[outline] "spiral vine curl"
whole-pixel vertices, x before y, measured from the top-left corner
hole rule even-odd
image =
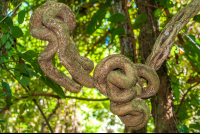
[[[49,43],[42,53],[38,56],[38,62],[42,70],[47,76],[58,84],[66,89],[71,92],[76,93],[80,91],[82,86],[92,88],[96,87],[100,92],[106,96],[108,96],[111,102],[110,107],[111,112],[119,116],[119,117],[124,124],[136,130],[140,129],[145,126],[148,120],[150,115],[150,111],[148,105],[142,98],[148,98],[154,95],[158,92],[160,82],[158,76],[155,71],[151,68],[145,65],[141,64],[135,64],[131,61],[125,56],[118,54],[112,55],[105,58],[99,62],[94,71],[94,75],[93,77],[88,74],[93,70],[94,66],[92,61],[85,57],[80,56],[78,49],[74,42],[70,36],[70,33],[72,33],[75,27],[76,21],[75,16],[69,7],[62,3],[57,2],[57,0],[47,0],[44,4],[37,8],[33,13],[31,17],[29,27],[31,35],[36,38],[42,40],[47,40]],[[72,77],[72,79],[69,78],[57,69],[54,66],[51,59],[53,58],[56,52],[58,52],[58,57],[62,65],[68,70]],[[146,80],[148,84],[146,88],[143,88],[142,81]]]

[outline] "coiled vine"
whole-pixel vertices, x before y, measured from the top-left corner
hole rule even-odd
[[[80,56],[78,49],[74,42],[70,36],[70,33],[72,33],[75,27],[76,21],[75,16],[71,10],[68,6],[62,3],[57,2],[57,0],[46,0],[46,2],[34,11],[31,17],[29,27],[31,35],[36,38],[41,40],[45,40],[49,42],[49,43],[42,53],[38,56],[38,62],[42,70],[48,77],[67,90],[71,92],[76,93],[80,91],[83,86],[90,88],[96,87],[100,92],[109,98],[111,102],[110,107],[111,112],[119,116],[122,122],[133,129],[138,130],[145,126],[150,116],[150,110],[147,104],[142,98],[148,98],[154,95],[158,92],[160,82],[158,76],[154,70],[150,67],[142,64],[135,64],[125,56],[118,54],[112,55],[105,58],[99,62],[94,71],[94,76],[89,75],[94,67],[94,63],[89,59],[85,57]],[[52,64],[52,59],[57,51],[58,57],[62,65],[68,70],[72,77],[72,80],[66,76],[61,72]],[[145,79],[148,84],[144,89],[142,84]]]

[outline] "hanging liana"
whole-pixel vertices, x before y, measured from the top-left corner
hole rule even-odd
[[[133,129],[138,130],[145,126],[150,116],[150,111],[147,103],[142,98],[148,98],[154,95],[158,92],[160,81],[158,76],[155,71],[151,68],[145,65],[141,64],[135,64],[124,55],[116,54],[107,57],[100,61],[96,67],[94,71],[94,75],[93,77],[89,75],[94,67],[94,63],[89,59],[85,57],[80,56],[78,49],[74,42],[70,36],[73,31],[75,27],[76,21],[75,16],[69,7],[62,3],[57,2],[57,0],[46,0],[46,2],[35,10],[32,15],[30,21],[30,34],[34,37],[41,40],[45,40],[49,42],[49,43],[42,53],[38,56],[38,62],[42,70],[48,77],[67,90],[71,92],[76,93],[80,91],[82,86],[85,86],[89,88],[93,88],[95,87],[103,94],[109,98],[111,102],[110,107],[111,112],[119,116],[122,122]],[[62,65],[68,70],[71,75],[73,79],[70,79],[57,69],[53,66],[52,59],[57,51],[58,53],[58,57]],[[148,84],[146,88],[143,88],[142,84],[145,79]]]

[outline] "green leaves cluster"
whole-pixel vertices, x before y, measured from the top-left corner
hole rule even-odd
[[[91,20],[88,25],[86,30],[86,34],[91,34],[97,29],[101,26],[102,22],[105,17],[107,10],[108,7],[110,7],[110,4],[104,4],[103,7],[102,7],[92,16]]]
[[[99,28],[102,24],[103,19],[105,19],[105,14],[106,16],[107,11],[109,11],[109,7],[111,6],[110,3],[110,1],[108,1],[92,16],[91,20],[88,25],[86,31],[87,34],[91,34]],[[125,32],[124,28],[120,27],[117,28],[113,27],[112,26],[114,26],[114,23],[120,23],[124,21],[125,21],[125,17],[124,14],[118,13],[115,14],[111,16],[107,19],[110,23],[111,21],[111,30],[112,37],[111,41],[112,43],[115,37],[115,35],[123,35]]]
[[[200,71],[200,61],[199,63],[200,59],[200,48],[199,50],[200,46],[200,41],[198,39],[194,39],[196,38],[192,35],[188,35],[188,38],[186,35],[185,40],[186,38],[187,42],[184,46],[185,53],[184,54],[187,59],[194,65],[196,70],[199,71]]]
[[[17,79],[20,83],[26,87],[27,86],[30,84],[30,76],[34,76],[39,77],[38,73],[39,74],[41,75],[40,79],[49,87],[53,89],[61,98],[66,98],[64,92],[61,87],[49,78],[45,76],[41,69],[40,68],[38,62],[38,55],[35,51],[31,50],[29,50],[24,53],[18,53],[19,57],[23,58],[23,59],[29,63],[30,64],[23,64],[21,63],[16,65],[15,68],[15,75]],[[30,69],[28,68],[29,66],[30,68]]]
[[[193,17],[193,20],[200,23],[200,15],[197,15]]]

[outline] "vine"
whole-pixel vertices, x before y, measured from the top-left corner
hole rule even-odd
[[[85,57],[80,56],[78,49],[69,34],[73,32],[76,23],[75,16],[69,7],[61,3],[58,3],[57,0],[47,0],[44,4],[35,10],[30,19],[30,32],[33,37],[43,40],[47,40],[49,43],[45,49],[38,58],[38,62],[43,72],[51,79],[64,88],[71,92],[76,93],[80,91],[82,86],[92,88],[96,87],[99,91],[110,99],[111,103],[110,108],[111,112],[119,116],[122,122],[133,129],[138,130],[145,126],[150,116],[150,111],[146,102],[142,98],[148,98],[154,95],[158,92],[160,82],[155,70],[158,70],[169,53],[171,49],[173,41],[178,33],[189,20],[189,19],[199,12],[199,0],[194,0],[187,6],[188,10],[182,9],[171,20],[157,39],[152,52],[146,61],[146,65],[140,64],[134,64],[126,57],[119,54],[106,57],[96,66],[93,77],[89,75],[95,66],[92,61]],[[54,67],[51,60],[57,51],[61,64],[70,72],[72,79],[68,78],[64,74]],[[147,80],[148,86],[144,89],[142,85]]]

